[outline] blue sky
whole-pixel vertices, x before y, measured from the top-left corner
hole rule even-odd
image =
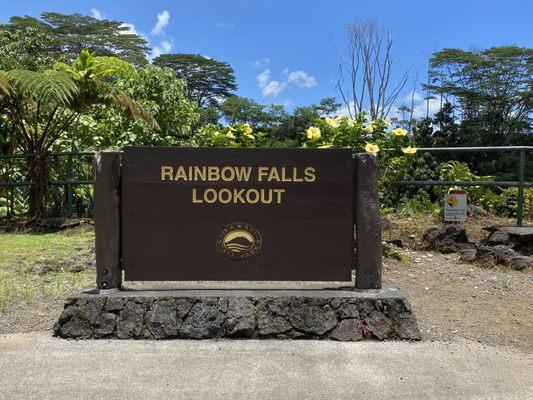
[[[285,104],[288,108],[317,102],[325,96],[339,96],[332,82],[337,76],[339,60],[336,48],[343,43],[346,24],[356,19],[376,19],[379,24],[393,30],[395,41],[393,52],[396,78],[409,68],[412,76],[418,75],[417,104],[420,110],[424,109],[421,97],[420,83],[426,74],[428,58],[434,50],[449,47],[469,49],[513,44],[530,47],[533,43],[533,1],[455,0],[434,1],[384,0],[362,1],[358,0],[300,1],[259,0],[131,1],[65,1],[1,0],[0,21],[6,23],[11,15],[37,16],[43,11],[86,14],[123,21],[148,39],[155,54],[162,52],[196,53],[229,62],[235,70],[239,87],[238,94],[265,103]],[[413,88],[411,80],[398,100],[408,97]]]

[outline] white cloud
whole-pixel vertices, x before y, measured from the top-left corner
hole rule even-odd
[[[263,68],[267,67],[270,63],[270,59],[268,58],[264,58],[256,60],[255,60],[249,63],[254,68]]]
[[[285,78],[283,81],[275,80],[270,80],[270,69],[266,69],[257,76],[257,83],[262,92],[263,96],[268,97],[275,97],[287,89],[293,87],[309,89],[317,85],[316,79],[303,71],[297,71],[291,72],[287,69],[282,72]]]
[[[154,45],[151,51],[149,58],[151,60],[159,56],[159,55],[169,53],[173,47],[173,42],[171,38],[161,41],[158,45]]]
[[[430,117],[434,116],[440,109],[441,105],[440,99],[432,98],[429,99],[429,107],[426,99],[421,98],[421,102],[415,103],[413,110],[413,117],[417,119],[421,118],[425,118],[428,113]]]
[[[390,110],[389,117],[394,117],[401,118],[402,113],[399,109],[400,106],[404,105],[410,108],[413,104],[413,118],[417,119],[426,118],[426,116],[432,117],[439,111],[441,106],[440,99],[436,98],[430,98],[428,103],[427,99],[425,99],[423,95],[416,91],[412,91],[404,97],[402,103],[393,105]]]
[[[317,84],[316,79],[303,71],[299,71],[289,72],[287,69],[283,72],[286,74],[288,83],[301,88],[314,88]]]
[[[122,34],[133,34],[141,36],[143,36],[143,35],[139,33],[136,29],[134,24],[130,23],[123,23],[119,26],[124,27],[129,29],[122,32]]]
[[[154,35],[164,35],[164,28],[168,25],[170,18],[170,14],[167,10],[163,10],[162,12],[157,15],[157,21],[152,30],[151,29],[151,34]]]
[[[265,70],[257,76],[257,78],[258,86],[261,88],[267,85],[270,75],[270,71],[271,70],[267,69]]]
[[[418,102],[422,101],[423,100],[423,96],[419,93],[415,91],[412,91],[406,95],[403,100],[406,102],[411,103],[411,101]]]
[[[90,9],[92,17],[98,20],[102,20],[104,18],[104,14],[99,10],[95,8]]]
[[[261,73],[257,76],[257,81],[258,85],[262,92],[263,96],[268,97],[275,97],[279,94],[286,89],[287,84],[274,80],[270,80],[270,69],[266,69]]]
[[[346,105],[342,106],[337,112],[336,114],[341,115],[345,115],[346,117],[350,117],[350,110],[352,110],[352,115],[353,117],[354,101],[350,101],[348,106]]]
[[[233,21],[217,21],[213,23],[215,27],[219,28],[220,29],[233,29],[235,26]]]

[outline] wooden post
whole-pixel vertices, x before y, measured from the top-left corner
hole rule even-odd
[[[94,209],[95,225],[95,241],[97,277],[96,281],[98,289],[116,289],[121,287],[122,279],[121,256],[121,158],[120,152],[112,151],[96,152],[95,159]]]
[[[382,258],[381,225],[378,185],[378,168],[377,157],[369,153],[363,153],[355,155],[355,215],[356,237],[356,270],[355,289],[379,289],[383,286],[381,280]]]

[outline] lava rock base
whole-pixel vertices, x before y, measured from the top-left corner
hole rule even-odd
[[[386,288],[379,290],[354,291],[349,289],[299,290],[184,290],[150,291],[133,290],[127,291],[102,291],[98,293],[76,293],[67,299],[63,311],[54,327],[55,335],[63,338],[86,339],[110,338],[119,339],[177,339],[238,338],[314,339],[328,339],[341,341],[378,340],[419,340],[421,337],[416,318],[405,295],[396,288]]]

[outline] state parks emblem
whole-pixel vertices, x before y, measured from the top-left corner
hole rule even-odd
[[[235,222],[225,225],[222,229],[217,239],[216,244],[218,251],[224,256],[233,260],[245,260],[258,254],[262,245],[262,238],[258,230],[250,224],[243,222]]]

